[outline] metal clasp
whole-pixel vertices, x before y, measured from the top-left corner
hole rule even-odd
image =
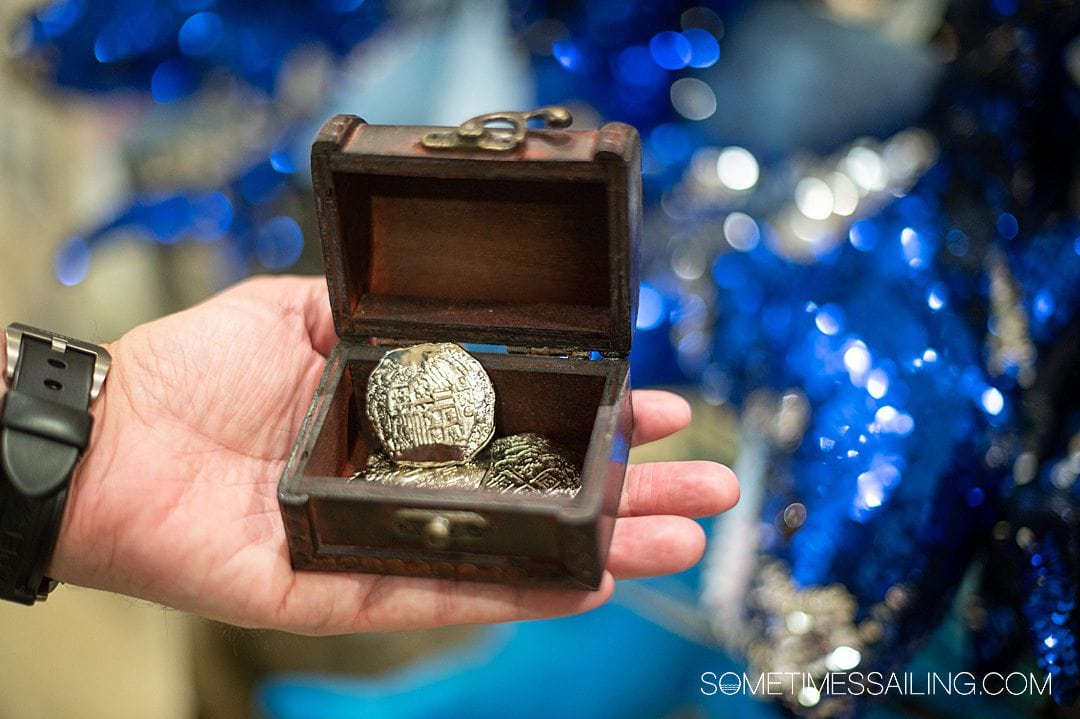
[[[551,128],[566,128],[572,123],[571,113],[565,108],[558,106],[550,106],[526,112],[498,112],[481,115],[468,120],[455,129],[447,131],[435,131],[427,133],[422,139],[423,146],[430,149],[475,149],[502,152],[515,150],[525,141],[528,120],[541,119]],[[496,123],[508,123],[511,127],[492,126]]]
[[[14,322],[6,328],[7,362],[5,377],[9,384],[13,381],[17,361],[21,350],[23,337],[26,336],[50,343],[52,349],[62,354],[69,350],[75,350],[95,357],[95,363],[89,398],[91,403],[99,396],[112,362],[111,355],[102,347],[63,336],[56,333]]]
[[[447,549],[453,544],[474,542],[482,537],[488,528],[488,522],[483,516],[474,512],[458,511],[427,510],[407,508],[396,511],[394,515],[396,533],[402,536],[419,537],[425,546],[432,549]]]

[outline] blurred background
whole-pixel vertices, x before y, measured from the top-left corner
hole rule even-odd
[[[119,597],[67,586],[38,608],[0,607],[0,717],[390,717],[531,715],[677,717],[1003,717],[1075,715],[1080,534],[1075,478],[1080,474],[1080,122],[1080,6],[1067,0],[746,0],[676,1],[399,0],[8,0],[0,10],[0,320],[28,322],[91,340],[110,341],[141,322],[180,310],[253,273],[322,273],[305,157],[316,129],[337,111],[378,123],[455,125],[476,114],[557,103],[570,107],[579,128],[622,119],[642,132],[646,223],[642,290],[632,361],[635,385],[674,387],[695,405],[695,425],[682,436],[636,450],[631,459],[706,458],[734,464],[744,484],[739,508],[705,524],[711,545],[703,565],[679,576],[622,583],[611,606],[586,616],[541,623],[317,640],[230,628]],[[914,691],[857,697],[823,695],[809,679],[847,671],[912,672]],[[926,695],[927,672],[1019,675],[996,696]],[[701,677],[728,673],[795,672],[800,678],[776,697],[720,692]],[[1053,690],[1041,694],[1027,678],[1049,676]]]

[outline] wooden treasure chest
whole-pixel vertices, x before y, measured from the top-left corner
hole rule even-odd
[[[525,122],[535,114],[558,126],[570,120],[559,107],[533,113],[484,115],[456,128],[369,125],[356,116],[338,115],[325,124],[311,148],[314,192],[337,342],[278,486],[293,566],[299,570],[348,571],[595,589],[602,578],[625,472],[632,428],[628,357],[636,318],[641,217],[640,144],[634,128],[615,122],[596,130],[526,129]],[[480,454],[466,463],[451,460],[434,470],[398,467],[381,454],[385,448],[367,406],[371,376],[389,350],[423,343],[458,343],[480,363],[494,390],[492,448],[503,438],[541,437],[574,469],[576,485],[553,492],[534,486],[538,464]],[[498,461],[515,483],[510,490],[494,490],[487,483]],[[453,393],[442,394],[443,411],[455,412]]]

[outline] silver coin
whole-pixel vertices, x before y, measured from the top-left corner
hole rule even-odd
[[[481,488],[486,490],[507,493],[537,493],[573,496],[580,489],[581,483],[577,459],[568,451],[558,447],[542,436],[531,433],[524,433],[493,440],[484,454],[489,467]]]
[[[480,363],[460,346],[450,343],[416,345],[387,352],[370,375],[366,395],[366,412],[387,456],[398,464],[423,467],[453,465],[471,460],[492,438],[494,431],[495,392],[490,379]]]
[[[369,456],[366,469],[359,471],[352,477],[352,481],[364,481],[418,488],[476,490],[481,484],[487,471],[487,466],[479,462],[471,461],[456,465],[429,467],[404,466],[392,461],[384,454],[376,452]]]

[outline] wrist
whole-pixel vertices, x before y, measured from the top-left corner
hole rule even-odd
[[[100,515],[102,497],[108,477],[112,476],[120,435],[119,418],[124,413],[116,406],[121,403],[123,391],[116,387],[122,382],[117,370],[118,349],[116,343],[103,346],[113,355],[114,369],[90,411],[94,423],[88,445],[74,471],[69,485],[67,501],[53,553],[48,566],[48,576],[59,582],[92,587],[106,575],[111,554],[105,542],[109,534],[102,526]]]

